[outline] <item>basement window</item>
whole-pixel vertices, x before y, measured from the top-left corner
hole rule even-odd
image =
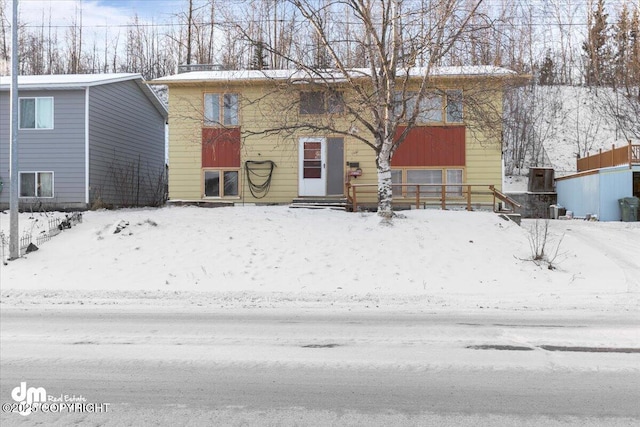
[[[205,197],[237,197],[239,194],[239,184],[238,180],[239,174],[239,170],[204,170],[204,193]]]
[[[464,169],[451,169],[399,168],[391,170],[393,184],[449,184],[446,188],[446,197],[462,197],[462,185],[450,185],[453,184],[462,184],[464,176]],[[420,193],[421,197],[441,197],[442,187],[439,185],[420,187]],[[411,186],[401,187],[394,187],[393,193],[394,197],[415,197],[417,187]]]

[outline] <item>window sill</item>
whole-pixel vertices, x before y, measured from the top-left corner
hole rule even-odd
[[[55,196],[19,196],[19,199],[25,200],[34,201],[45,199],[49,200],[55,198]]]
[[[226,201],[226,200],[230,201],[237,200],[241,200],[241,196],[202,196],[202,200],[215,200]]]

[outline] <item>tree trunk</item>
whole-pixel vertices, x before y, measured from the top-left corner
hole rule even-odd
[[[389,139],[380,144],[381,148],[376,155],[376,162],[378,182],[378,215],[386,219],[389,219],[393,217],[392,203],[393,191],[391,173],[391,149],[393,141]]]

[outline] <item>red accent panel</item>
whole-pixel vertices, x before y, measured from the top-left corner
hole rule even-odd
[[[404,167],[419,166],[465,166],[465,126],[420,126],[412,129],[395,153],[392,159],[392,166]],[[405,128],[398,128],[396,135],[399,136]]]
[[[239,128],[202,128],[202,167],[240,167],[240,152],[241,140]]]

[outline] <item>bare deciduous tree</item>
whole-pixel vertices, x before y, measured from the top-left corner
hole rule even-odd
[[[259,131],[263,133],[280,133],[303,129],[310,130],[321,130],[352,137],[375,151],[378,182],[378,214],[384,218],[392,218],[392,196],[391,159],[415,124],[430,93],[436,90],[432,79],[435,68],[441,64],[455,44],[467,36],[470,31],[478,31],[482,22],[478,9],[483,0],[472,2],[457,0],[406,2],[399,0],[327,0],[320,2],[309,0],[290,0],[285,3],[298,18],[294,32],[304,40],[314,40],[325,49],[332,65],[331,69],[317,67],[316,61],[309,61],[307,55],[293,55],[288,49],[280,50],[280,43],[265,43],[265,47],[281,64],[300,71],[291,75],[290,84],[281,90],[297,90],[303,82],[310,88],[323,92],[329,97],[340,98],[344,90],[343,106],[350,125],[345,128],[329,117],[325,120],[307,119],[295,113],[297,106],[283,105],[283,121],[272,128]],[[352,68],[343,46],[346,42],[362,52],[365,68]],[[336,27],[330,25],[326,14],[348,18],[349,26]],[[258,42],[253,34],[238,28],[249,42]]]
[[[66,68],[68,73],[72,73],[76,74],[83,71],[82,60],[83,53],[82,50],[82,35],[83,31],[82,22],[82,6],[78,7],[76,3],[74,14],[72,17],[70,26],[67,29],[66,35],[67,47],[66,51],[67,55],[67,64]]]
[[[545,145],[553,136],[553,123],[558,119],[564,119],[558,115],[563,114],[563,105],[560,87],[543,87],[535,85],[527,87],[509,91],[505,99],[504,140],[505,160],[506,167],[504,172],[508,175],[519,175],[527,172],[529,167],[547,166],[546,162]]]

